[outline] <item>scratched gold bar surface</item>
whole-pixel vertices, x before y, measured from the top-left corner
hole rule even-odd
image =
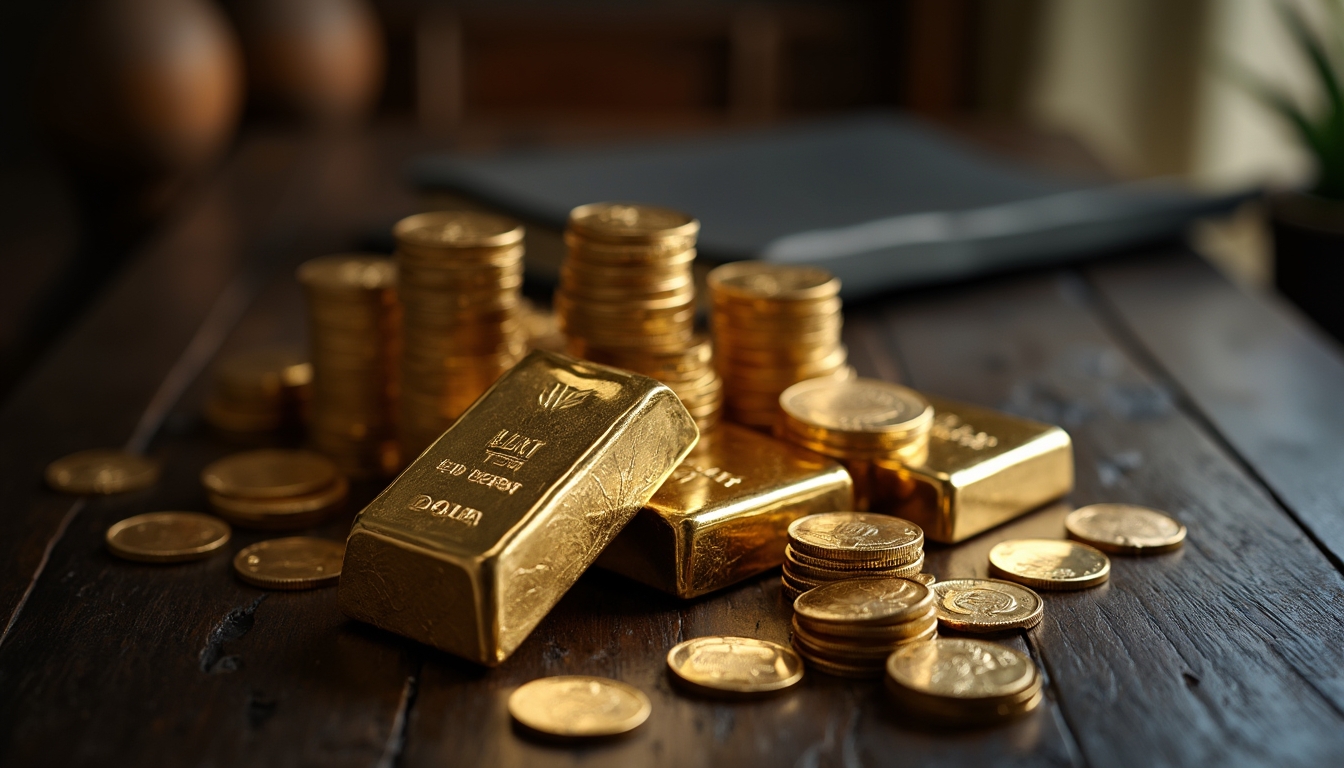
[[[876,466],[874,509],[904,517],[919,525],[931,541],[956,543],[1015,518],[1070,492],[1074,484],[1074,467],[1071,440],[1062,428],[938,397],[928,396],[936,411],[929,438],[927,457],[913,464],[879,459]]]
[[[810,513],[849,509],[853,500],[851,477],[841,465],[825,457],[736,425],[726,424],[702,436],[701,444],[687,457],[598,560],[597,565],[684,599],[712,592],[782,564],[789,522]]]
[[[495,665],[507,658],[678,465],[698,440],[697,427],[672,390],[653,379],[539,350],[510,370],[385,490],[356,517],[348,541],[339,590],[340,607],[352,617],[483,664]]]

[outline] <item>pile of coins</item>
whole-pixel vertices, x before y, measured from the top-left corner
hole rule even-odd
[[[205,418],[212,426],[227,432],[245,433],[274,431],[283,427],[301,425],[306,417],[313,370],[298,350],[280,347],[244,351],[224,358],[214,367],[213,386],[204,409]]]
[[[332,255],[311,260],[298,267],[297,276],[307,298],[313,378],[309,433],[312,446],[333,459],[345,474],[356,477],[386,476],[397,470],[399,462],[395,432],[397,387],[396,369],[400,354],[400,310],[396,296],[396,266],[390,259],[366,255]]]
[[[827,512],[800,517],[790,524],[781,579],[784,595],[792,601],[808,591],[833,582],[862,577],[896,577],[931,583],[933,578],[921,573],[924,562],[924,533],[918,526],[903,519],[884,515],[852,512]]]
[[[938,624],[931,589],[915,581],[901,578],[856,578],[830,583],[807,592],[794,601],[793,645],[813,669],[839,676],[854,677],[879,677],[891,653],[903,646],[936,637]]]
[[[713,366],[709,340],[694,336],[695,290],[692,268],[699,222],[680,212],[650,206],[603,203],[577,207],[571,212],[565,237],[568,250],[554,304],[571,354],[596,362],[630,370],[665,382],[680,398],[704,432],[719,420],[724,394],[723,383]]]
[[[1007,647],[978,639],[936,639],[907,645],[892,653],[886,663],[886,686],[897,703],[909,714],[944,725],[985,725],[1018,717],[1036,708],[1042,700],[1042,679],[1034,663],[1025,655]]]
[[[878,463],[917,464],[927,456],[929,434],[933,423],[934,408],[923,396],[911,389],[875,379],[855,378],[843,381],[816,379],[796,384],[783,391],[778,400],[783,414],[776,427],[777,437],[833,458],[844,465],[853,478],[856,507],[861,510],[885,507],[909,495],[911,488],[886,486],[902,484],[899,472],[877,472]]]
[[[512,367],[525,352],[525,337],[518,317],[523,270],[523,226],[505,217],[478,212],[458,211],[421,213],[401,220],[394,227],[398,273],[398,293],[403,313],[403,334],[399,434],[404,458],[410,459],[420,454],[505,371]]]
[[[719,372],[725,382],[727,417],[734,422],[758,428],[773,428],[779,419],[779,394],[794,383],[815,378],[846,378],[853,373],[847,365],[847,351],[840,341],[842,321],[839,279],[822,269],[746,261],[723,265],[711,271],[707,279],[712,303],[711,322]]]
[[[209,504],[215,513],[237,527],[267,530],[286,530],[310,527],[327,519],[343,502],[348,492],[348,483],[331,460],[322,455],[309,451],[272,449],[263,449],[235,454],[211,463],[201,472],[201,481],[207,492]]]

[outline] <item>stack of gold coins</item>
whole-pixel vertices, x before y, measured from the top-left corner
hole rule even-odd
[[[775,429],[777,437],[838,460],[849,470],[854,482],[855,502],[858,509],[869,510],[889,498],[903,498],[908,489],[878,487],[880,481],[892,482],[893,474],[875,472],[877,461],[921,462],[927,454],[928,439],[934,416],[933,406],[920,394],[907,388],[874,379],[856,378],[844,381],[816,379],[794,384],[780,395],[781,418]]]
[[[284,347],[249,350],[225,357],[215,365],[212,390],[205,407],[205,419],[212,425],[227,432],[265,432],[301,424],[306,414],[313,370],[300,351]]]
[[[386,476],[398,469],[398,448],[395,434],[397,386],[396,370],[400,355],[400,309],[396,297],[396,266],[390,259],[367,255],[334,255],[311,260],[299,266],[297,274],[307,297],[313,378],[309,436],[313,446],[334,460],[345,474],[356,477]]]
[[[833,582],[863,577],[894,577],[918,579],[924,563],[924,533],[918,526],[906,520],[885,515],[853,512],[826,512],[801,517],[790,524],[781,579],[785,596],[791,600],[808,591]]]
[[[286,530],[310,527],[326,520],[345,500],[349,485],[331,460],[316,452],[297,450],[263,449],[235,454],[215,461],[201,472],[201,481],[206,490],[209,503],[215,513],[237,527],[267,530]]]
[[[445,431],[457,417],[525,353],[525,337],[518,317],[523,270],[523,227],[512,219],[478,211],[428,212],[403,219],[394,226],[398,267],[398,292],[403,311],[403,352],[400,389],[401,409],[399,429],[404,458],[414,458]]]
[[[931,590],[917,582],[900,578],[860,578],[835,582],[807,592],[794,601],[793,646],[804,657],[811,668],[830,674],[851,677],[877,677],[882,675],[889,656],[903,646],[937,637],[937,622]]]
[[[554,303],[572,355],[629,370],[664,381],[682,400],[703,431],[718,422],[724,391],[721,379],[713,367],[710,343],[694,335],[695,291],[692,269],[699,223],[688,214],[652,206],[600,203],[577,207],[571,213],[565,235],[568,251]]]
[[[945,725],[985,725],[1018,717],[1035,709],[1043,698],[1041,677],[1035,665],[1026,655],[1001,645],[980,640],[955,638],[933,640],[906,645],[890,655],[886,663],[886,685],[895,700],[910,714]]]
[[[847,365],[847,349],[839,342],[842,323],[840,281],[823,269],[746,261],[723,265],[711,271],[707,279],[712,302],[711,319],[718,368],[726,387],[726,415],[731,421],[758,428],[772,428],[778,420],[780,393],[797,382],[815,378],[848,378],[853,372]]]

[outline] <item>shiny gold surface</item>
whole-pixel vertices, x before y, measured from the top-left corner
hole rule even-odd
[[[1105,551],[1120,554],[1156,554],[1175,550],[1183,545],[1187,532],[1185,526],[1162,512],[1141,506],[1122,504],[1094,504],[1074,511],[1065,518],[1065,527],[1071,537]]]
[[[855,578],[825,584],[804,593],[794,601],[792,644],[811,663],[821,663],[821,670],[854,677],[880,677],[887,658],[896,648],[935,637],[938,625],[930,590],[920,583],[900,578]]]
[[[231,532],[227,523],[209,515],[187,512],[159,512],[139,515],[120,521],[109,528],[105,537],[108,548],[114,554],[125,559],[143,562],[163,563],[182,562],[202,559],[221,548],[230,540]]]
[[[930,589],[917,582],[901,578],[861,578],[830,583],[802,595],[794,604],[795,614],[810,622],[857,625],[880,625],[895,624],[926,613],[933,599]]]
[[[989,553],[990,571],[993,575],[1038,589],[1053,590],[1075,590],[1096,586],[1109,579],[1110,561],[1104,553],[1088,545],[1071,541],[1040,539],[1023,539],[1000,542]]]
[[[1073,490],[1074,470],[1071,439],[1061,428],[941,398],[929,397],[935,412],[924,460],[877,459],[873,508],[905,517],[922,527],[930,540],[954,544],[1023,514]]]
[[[722,636],[709,636],[692,639],[679,644],[668,653],[667,662],[670,671],[685,685],[699,692],[745,696],[774,692],[793,686],[801,680],[804,672],[802,661],[791,649],[772,642],[753,638]]]
[[[924,539],[923,530],[909,521],[884,515],[853,512],[829,512],[801,518],[790,526],[789,535],[794,548],[810,556],[836,560],[903,561],[905,555],[921,551]]]
[[[333,462],[322,455],[308,451],[277,449],[261,449],[229,455],[210,464],[201,472],[201,482],[209,491],[226,496],[249,499],[281,498],[313,493],[333,484],[339,474]]]
[[[651,379],[537,350],[508,372],[356,518],[348,542],[339,602],[348,615],[486,665],[498,664],[513,651],[684,458],[698,439],[695,425],[671,390]]]
[[[886,685],[896,701],[913,713],[956,723],[979,723],[1006,719],[1023,714],[1039,704],[1041,680],[1033,662],[1023,654],[1000,645],[978,640],[956,638],[935,640],[907,645],[891,655],[886,664]]]
[[[586,738],[617,735],[635,729],[647,719],[652,709],[650,700],[641,690],[619,681],[589,676],[557,676],[534,680],[519,687],[509,697],[508,708],[512,717],[525,727],[544,735],[566,738]]]
[[[313,526],[325,520],[340,506],[347,496],[349,484],[343,477],[337,476],[336,480],[325,487],[311,493],[292,497],[256,499],[231,497],[212,492],[207,494],[211,509],[221,517],[238,527],[262,530],[295,530]]]
[[[259,542],[243,549],[234,558],[233,565],[236,573],[242,580],[259,587],[280,590],[299,590],[334,585],[340,577],[345,547],[340,542],[308,537],[290,537]]]
[[[140,455],[117,450],[91,449],[71,454],[50,463],[45,470],[45,478],[51,489],[72,494],[110,494],[139,490],[153,485],[159,477],[159,466],[157,462]]]
[[[990,579],[954,579],[932,585],[935,606],[940,623],[945,629],[971,633],[989,633],[1036,626],[1043,619],[1043,602],[1038,594],[1027,587],[1010,582]]]
[[[788,527],[795,519],[815,512],[846,508],[851,501],[850,478],[841,466],[825,458],[737,426],[725,424],[703,435],[700,443],[614,541],[601,553],[597,565],[685,599],[715,591],[782,564]]]

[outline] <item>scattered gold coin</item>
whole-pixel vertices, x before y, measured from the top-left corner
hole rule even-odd
[[[887,687],[899,703],[914,713],[945,721],[971,723],[1007,719],[1033,710],[1041,700],[1041,680],[1033,662],[1023,654],[1001,645],[973,639],[939,639],[910,644],[899,649],[890,656],[886,663]]]
[[[327,518],[348,493],[348,482],[342,477],[338,477],[335,483],[314,493],[293,497],[262,499],[234,498],[210,492],[208,496],[211,508],[219,515],[238,527],[262,530],[295,530],[319,524]]]
[[[567,738],[612,736],[630,731],[642,724],[651,713],[651,702],[641,690],[622,682],[598,677],[582,676],[557,676],[535,680],[521,686],[510,695],[508,706],[511,715],[522,725],[542,734]]]
[[[273,449],[262,449],[234,454],[215,461],[202,470],[201,483],[212,493],[236,498],[257,499],[292,497],[312,493],[336,483],[339,473],[334,463],[322,455],[310,451]]]
[[[1073,541],[1038,539],[1026,539],[1001,542],[989,552],[990,574],[1037,589],[1050,590],[1077,590],[1099,585],[1109,579],[1110,563],[1106,555],[1093,547]]]
[[[751,638],[724,636],[708,636],[685,641],[672,648],[667,657],[668,667],[677,678],[691,688],[704,692],[741,695],[763,694],[791,687],[803,678],[803,662],[793,650],[775,643]]]
[[[901,578],[860,578],[828,583],[804,593],[794,603],[795,613],[806,621],[839,624],[895,624],[920,615],[927,610],[932,600],[930,589],[917,582]]]
[[[46,467],[45,476],[48,483],[54,490],[74,494],[111,494],[139,490],[153,485],[158,480],[159,468],[157,462],[139,455],[117,450],[93,449],[76,452],[53,462]]]
[[[1119,554],[1154,554],[1172,551],[1182,546],[1188,532],[1185,526],[1162,512],[1141,506],[1124,504],[1095,504],[1075,510],[1066,517],[1065,526],[1070,536],[1104,551]]]
[[[259,542],[243,549],[234,557],[233,566],[240,578],[252,585],[268,589],[297,590],[313,588],[335,584],[340,576],[345,547],[345,543],[308,537],[290,537]]]
[[[1036,626],[1043,619],[1043,602],[1038,594],[1027,587],[1005,581],[985,579],[955,579],[934,584],[931,588],[934,594],[934,604],[940,624],[944,629],[972,633],[988,633]]]
[[[795,520],[788,528],[790,543],[794,550],[806,556],[828,560],[855,560],[901,562],[903,555],[921,552],[924,540],[923,531],[916,525],[903,519],[886,515],[855,512],[830,512],[810,515]]]
[[[119,521],[107,530],[106,543],[112,553],[125,559],[142,562],[163,563],[182,562],[203,559],[222,547],[230,540],[231,532],[229,525],[220,519],[204,514],[189,512],[158,512],[139,515]]]

